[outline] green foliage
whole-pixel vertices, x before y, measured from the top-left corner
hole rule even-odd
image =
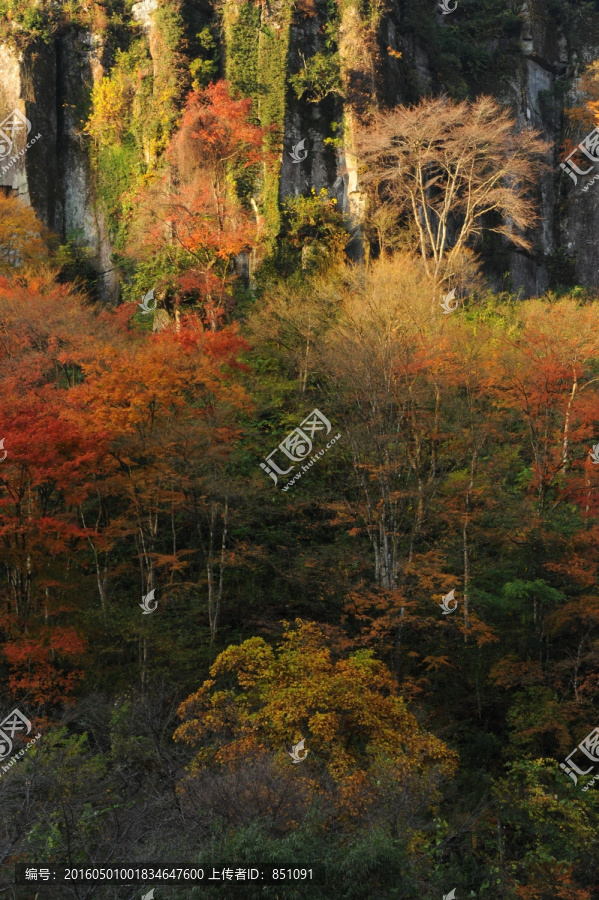
[[[282,151],[282,141],[286,109],[287,63],[292,13],[291,4],[283,3],[266,21],[265,8],[251,2],[237,4],[227,1],[224,8],[225,56],[225,74],[234,91],[253,99],[257,118],[260,125],[270,129],[266,142],[268,150],[279,156]],[[281,225],[279,202],[279,175],[278,166],[268,166],[261,174],[261,196],[268,241],[271,248]]]
[[[180,10],[181,0],[159,3],[158,9],[153,13],[154,27],[154,44],[152,98],[149,111],[140,111],[135,125],[145,127],[144,132],[149,144],[150,158],[152,162],[166,149],[176,123],[187,85],[184,59],[181,52],[185,34],[183,21]],[[149,119],[144,120],[144,113],[150,112]]]
[[[53,0],[0,0],[0,41],[15,45],[19,50],[23,50],[38,42],[49,44],[59,32],[69,25],[93,30],[95,34],[113,35],[126,33],[130,26],[131,0],[104,0],[103,4],[89,3],[82,3],[77,0],[61,0],[60,4]]]
[[[224,11],[225,46],[225,77],[235,91],[256,101],[260,90],[258,78],[258,37],[260,25],[260,6],[251,2],[244,2],[237,5],[225,4]]]
[[[323,141],[324,145],[332,147],[336,149],[341,149],[343,146],[343,138],[339,135],[334,137],[325,137]],[[342,124],[335,121],[330,121],[330,129],[335,136],[342,128]]]
[[[409,4],[406,13],[406,30],[417,35],[427,47],[432,72],[436,83],[444,88],[453,99],[460,100],[486,93],[495,93],[499,84],[507,84],[521,54],[518,39],[522,25],[519,6],[499,0],[460,0],[457,11],[443,21],[443,27],[439,27],[434,15],[422,5]]]
[[[67,240],[56,249],[55,260],[60,269],[60,278],[65,282],[81,283],[95,297],[97,284],[97,269],[94,263],[94,255],[91,249],[86,245],[83,231],[79,229],[67,234]]]
[[[305,97],[309,102],[318,103],[331,94],[342,95],[342,90],[339,59],[338,52],[333,54],[318,52],[305,61],[298,74],[289,76],[289,80],[298,99]]]
[[[335,260],[339,260],[349,238],[343,215],[337,208],[336,198],[329,198],[327,190],[323,188],[318,194],[313,188],[309,196],[299,196],[285,199],[284,208],[284,230],[281,244],[287,243],[294,254],[297,266],[301,267],[306,275],[330,266]]]
[[[143,165],[139,146],[133,136],[129,135],[118,147],[103,143],[98,150],[96,164],[98,195],[108,215],[109,232],[115,251],[123,248],[127,233],[127,215],[131,208],[126,199],[129,192],[143,173]]]
[[[543,579],[537,579],[533,582],[529,581],[517,580],[506,583],[503,587],[503,594],[506,602],[504,608],[514,612],[519,611],[529,620],[533,614],[533,606],[535,611],[540,608],[550,609],[566,599],[562,593],[551,586]]]
[[[507,850],[506,869],[514,886],[521,886],[523,893],[526,885],[543,886],[548,893],[557,883],[565,891],[558,896],[566,896],[571,884],[572,866],[589,865],[591,848],[598,823],[598,806],[596,795],[586,794],[584,803],[580,802],[571,783],[565,787],[554,759],[540,758],[507,764],[505,777],[497,780],[494,791],[497,808],[506,835],[505,842]]]
[[[302,63],[299,72],[290,74],[289,82],[299,100],[305,97],[308,102],[319,103],[331,94],[342,96],[342,87],[338,46],[339,10],[335,7],[328,5],[325,15],[323,48],[318,50],[315,54],[306,59],[300,50],[300,56]]]
[[[135,40],[127,50],[117,50],[111,73],[95,85],[92,94],[92,109],[85,130],[92,138],[91,158],[95,170],[98,195],[108,216],[109,233],[115,249],[122,250],[126,242],[130,217],[134,209],[134,196],[148,170],[156,167],[169,141],[176,122],[184,84],[180,47],[185,29],[176,2],[161,5],[154,15],[154,42],[155,58],[151,59],[146,39]],[[203,38],[208,45],[208,35]]]
[[[193,79],[192,84],[193,90],[199,91],[209,83],[216,75],[218,71],[218,67],[219,53],[217,47],[217,42],[210,28],[206,26],[196,37],[203,51],[202,56],[192,60],[189,67]]]
[[[282,142],[286,108],[287,66],[292,10],[291,4],[286,4],[281,7],[277,30],[270,24],[262,24],[259,36],[258,66],[262,87],[258,99],[258,107],[260,123],[263,127],[272,128],[267,140],[268,148],[278,154],[282,152]],[[271,239],[279,233],[281,221],[279,202],[279,171],[273,167],[265,175],[262,194],[264,213]]]
[[[367,896],[373,900],[419,900],[416,874],[409,866],[404,842],[393,839],[382,831],[373,828],[357,836],[350,842],[341,835],[328,833],[327,841],[323,843],[324,821],[317,806],[297,829],[284,836],[270,835],[259,821],[234,830],[216,829],[209,847],[203,850],[197,860],[209,869],[223,867],[229,859],[240,860],[239,864],[251,868],[258,861],[265,866],[280,868],[285,860],[284,868],[313,869],[313,880],[309,887],[299,888],[308,891],[312,900],[328,900],[332,898],[345,898],[359,900]],[[244,887],[244,896],[252,900],[264,897],[274,900],[296,900],[298,893],[297,884],[283,883],[267,886],[249,882]],[[223,887],[204,885],[201,894],[210,897],[222,896]]]
[[[49,43],[63,20],[62,13],[51,0],[5,0],[0,0],[0,38],[4,41],[12,42],[22,49],[34,41],[38,40]]]

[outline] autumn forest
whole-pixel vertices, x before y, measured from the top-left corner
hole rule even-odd
[[[510,101],[496,72],[515,69],[529,22],[519,4],[462,0],[449,12],[430,0],[285,0],[281,3],[100,0],[62,3],[0,0],[0,75],[9,57],[31,67],[33,87],[16,99],[0,83],[1,136],[22,155],[0,160],[0,493],[0,889],[5,898],[90,900],[234,896],[278,900],[599,900],[599,752],[599,307],[597,290],[561,247],[544,256],[547,196],[555,194],[555,210],[580,190],[581,155],[572,176],[559,165],[599,123],[599,61],[558,73],[561,87],[532,118]],[[15,864],[95,870],[152,863],[222,873],[201,883],[15,883]],[[48,54],[55,54],[59,104],[53,138],[35,98]],[[249,881],[221,875],[226,868],[312,870],[310,880]],[[596,5],[556,0],[548,13],[565,33]],[[547,278],[535,291],[521,273],[543,258]],[[427,81],[415,62],[417,46],[431,49]]]

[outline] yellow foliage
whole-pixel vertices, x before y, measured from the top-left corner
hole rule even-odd
[[[185,720],[175,733],[175,738],[200,747],[191,767],[192,776],[211,766],[228,767],[242,765],[260,753],[272,753],[287,767],[286,748],[304,737],[309,753],[302,772],[314,780],[309,783],[318,791],[323,789],[317,783],[325,770],[337,785],[339,805],[355,814],[375,800],[381,791],[376,784],[400,786],[415,776],[428,776],[434,771],[448,776],[456,769],[457,757],[442,741],[422,729],[407,708],[389,669],[368,650],[360,650],[345,658],[335,659],[326,637],[319,625],[296,620],[295,628],[286,632],[276,652],[260,637],[254,637],[221,653],[211,668],[211,677],[180,706],[179,715]]]
[[[105,77],[94,86],[92,93],[92,112],[84,130],[98,143],[105,141],[109,143],[120,141],[125,130],[127,122],[127,116],[130,105],[129,91],[122,78]]]
[[[33,208],[24,204],[19,198],[0,195],[0,274],[22,274],[33,270],[38,271],[49,255],[43,239],[44,227],[37,218]]]

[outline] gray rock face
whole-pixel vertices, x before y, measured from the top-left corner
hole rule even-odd
[[[66,33],[56,44],[59,63],[56,90],[57,98],[64,98],[58,127],[60,204],[55,229],[65,237],[72,236],[79,242],[93,249],[97,262],[99,291],[102,299],[109,302],[115,300],[118,295],[118,278],[111,261],[111,248],[101,207],[96,203],[90,170],[86,139],[81,133],[77,112],[77,103],[83,95],[87,85],[98,82],[104,76],[103,47],[96,35],[86,31]]]
[[[56,210],[56,189],[58,181],[56,163],[56,109],[52,87],[56,80],[55,56],[51,48],[42,48],[35,63],[5,46],[0,46],[0,121],[11,119],[16,112],[30,124],[30,128],[6,125],[3,131],[12,137],[12,147],[5,147],[0,162],[0,187],[5,192],[18,196],[28,205],[32,203],[47,224],[53,226]],[[27,149],[28,142],[32,145]]]
[[[342,115],[341,105],[331,97],[321,104],[316,104],[305,101],[298,101],[290,90],[285,125],[284,150],[281,164],[280,183],[280,198],[308,193],[313,187],[317,192],[327,187],[330,196],[335,196],[343,209],[344,195],[340,163],[334,150],[324,144],[325,138],[331,138],[331,123],[335,114]],[[303,56],[307,58],[320,49],[319,35],[320,23],[317,18],[305,20],[300,26],[292,26],[290,42],[290,60],[297,60]],[[294,148],[303,141],[305,145],[297,150],[295,160],[293,154]],[[336,189],[331,188],[336,182]]]
[[[591,287],[599,286],[599,255],[593,235],[599,233],[599,179],[585,191],[584,186],[599,170],[599,161],[589,176],[576,185],[558,166],[565,154],[561,145],[573,146],[585,136],[586,131],[571,135],[564,114],[564,106],[581,102],[578,88],[581,74],[587,64],[599,56],[599,14],[573,7],[564,0],[563,5],[567,13],[565,26],[557,21],[549,0],[526,0],[521,9],[520,61],[506,87],[498,87],[496,97],[512,109],[519,128],[531,127],[539,131],[553,145],[546,158],[547,169],[536,188],[539,210],[539,223],[532,235],[533,248],[527,253],[504,244],[504,252],[512,289],[525,296],[542,294],[549,288],[551,279],[567,284],[573,273],[576,283]],[[349,213],[348,174],[342,150],[337,151],[335,160],[323,143],[331,117],[341,122],[343,115],[342,102],[333,103],[330,113],[319,117],[316,109],[306,113],[307,104],[291,98],[285,127],[285,146],[288,151],[303,138],[310,151],[308,159],[299,165],[292,162],[287,153],[282,165],[281,195],[304,193],[313,188],[327,187],[345,212]],[[393,51],[399,51],[412,72],[411,90],[421,95],[430,92],[433,81],[428,50],[413,37],[402,33],[402,22],[398,9],[394,8],[383,21],[380,31],[390,55],[381,54],[385,83],[378,87],[388,103],[408,102]],[[318,47],[315,25],[295,29],[292,39],[292,52],[313,53]],[[449,24],[449,18],[438,16],[442,24]],[[356,193],[358,184],[349,189]]]
[[[2,118],[14,109],[22,110],[32,125],[29,139],[40,134],[39,139],[5,172],[6,164],[0,163],[0,187],[32,205],[43,222],[63,239],[71,237],[93,251],[97,264],[101,298],[106,301],[113,301],[117,295],[118,284],[111,262],[111,251],[101,210],[95,202],[86,139],[81,133],[77,115],[78,102],[94,81],[102,77],[104,71],[100,60],[101,50],[95,37],[88,32],[69,32],[49,46],[36,47],[35,56],[19,54],[8,46],[0,46],[0,81],[2,88],[0,111]],[[19,136],[17,145],[20,150],[25,145],[23,136]]]
[[[560,161],[568,154],[564,147],[574,147],[590,129],[573,133],[564,112],[565,108],[582,102],[579,90],[580,77],[585,67],[599,56],[599,16],[597,12],[575,6],[563,0],[559,9],[548,0],[525,0],[520,11],[522,25],[520,37],[521,62],[514,72],[507,89],[498,89],[496,97],[512,109],[519,128],[532,127],[553,145],[546,158],[547,169],[535,190],[539,206],[539,224],[532,234],[533,248],[529,253],[508,248],[511,288],[525,296],[539,295],[546,291],[551,281],[566,284],[572,282],[592,288],[599,286],[598,248],[595,236],[599,227],[599,180],[584,191],[583,179],[575,186],[572,179],[560,169]],[[599,161],[587,178],[599,172]],[[421,59],[416,59],[418,70],[422,68]]]
[[[546,158],[548,169],[540,181],[538,192],[540,222],[534,233],[534,245],[531,253],[511,250],[510,255],[510,273],[513,288],[526,296],[542,294],[550,286],[550,267],[554,259],[552,278],[567,284],[570,274],[560,262],[571,256],[577,283],[593,287],[599,283],[593,262],[592,242],[581,240],[584,230],[594,231],[596,215],[595,207],[585,194],[575,190],[569,178],[559,167],[560,160],[565,154],[559,151],[568,131],[563,104],[580,102],[577,87],[581,69],[599,53],[599,34],[595,15],[589,18],[588,28],[583,28],[583,19],[566,36],[548,12],[548,4],[530,0],[521,6],[524,23],[521,36],[522,64],[511,83],[509,92],[498,97],[514,109],[519,128],[530,126],[540,131],[553,146]],[[560,88],[565,79],[571,79],[572,89],[560,98]],[[577,51],[571,45],[583,32],[585,36]]]
[[[599,233],[599,183],[591,180],[599,171],[599,162],[576,184],[558,165],[566,154],[564,147],[574,147],[588,132],[572,133],[564,114],[564,106],[580,101],[580,77],[586,65],[599,55],[599,14],[564,0],[559,22],[551,11],[556,0],[526,0],[521,7],[520,60],[507,82],[496,90],[498,99],[512,107],[519,128],[536,127],[552,144],[545,173],[537,189],[541,213],[531,252],[514,251],[506,244],[503,249],[513,288],[527,295],[542,294],[553,280],[569,280],[593,288],[599,286],[598,252],[594,235]],[[24,154],[25,134],[17,135],[18,159],[8,168],[0,157],[0,190],[14,193],[33,205],[44,222],[64,239],[71,235],[93,250],[100,279],[100,292],[105,301],[115,301],[119,291],[104,218],[95,197],[89,162],[87,139],[81,133],[81,99],[105,73],[107,52],[95,34],[73,28],[47,46],[36,46],[35,55],[19,54],[7,46],[0,46],[0,120],[16,109],[32,123],[30,137],[42,135]],[[355,226],[358,244],[361,201],[358,163],[349,152],[342,130],[331,125],[348,121],[348,111],[338,94],[331,94],[318,104],[298,99],[289,88],[281,164],[280,199],[326,188]],[[378,92],[390,103],[407,102],[432,89],[431,63],[426,46],[404,31],[399,7],[393,7],[379,27]],[[288,70],[297,71],[302,57],[308,58],[323,47],[323,22],[316,16],[304,18],[292,27]],[[152,51],[152,18],[156,0],[137,0],[131,13],[146,34]],[[408,85],[398,60],[410,66],[411,80]],[[441,26],[451,18],[438,16]]]

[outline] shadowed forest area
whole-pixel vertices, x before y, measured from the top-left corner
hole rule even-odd
[[[4,897],[91,900],[236,896],[277,900],[454,900],[599,900],[598,688],[599,676],[599,309],[596,285],[575,267],[596,242],[590,226],[579,258],[565,239],[546,252],[548,205],[591,204],[599,117],[599,46],[571,71],[569,55],[531,117],[501,92],[543,23],[563,34],[598,21],[594,3],[515,4],[465,0],[457,4],[292,0],[273,5],[244,2],[0,0],[0,395],[0,891]],[[205,868],[202,884],[142,881],[14,884],[14,864],[94,870],[151,864]],[[311,877],[242,880],[229,869],[311,870]],[[42,95],[51,52],[57,87],[54,126]],[[19,61],[23,95],[8,88]]]

